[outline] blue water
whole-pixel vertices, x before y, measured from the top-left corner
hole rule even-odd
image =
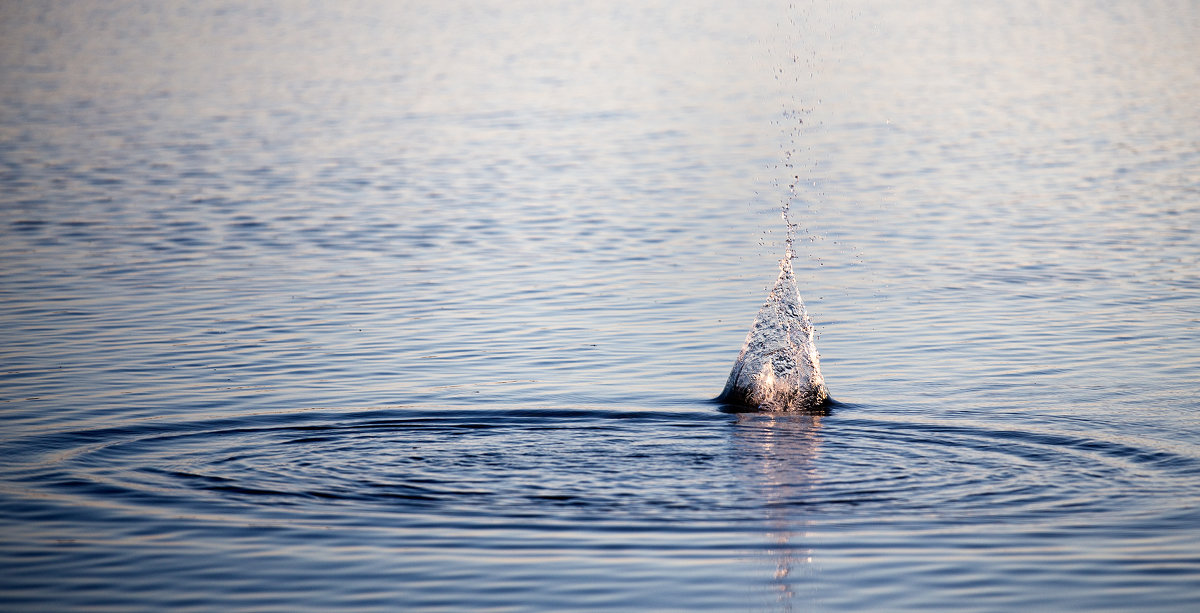
[[[0,14],[0,609],[33,610],[489,610],[520,611],[1195,610],[1200,604],[1200,7],[1191,2],[564,3],[218,2],[7,2]],[[728,414],[715,402],[784,252],[783,206],[797,225],[795,273],[816,328],[824,378],[835,401],[829,415]]]

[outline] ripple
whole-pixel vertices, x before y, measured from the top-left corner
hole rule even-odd
[[[842,404],[832,417],[595,409],[431,410],[393,408],[288,412],[174,422],[157,421],[28,437],[6,450],[24,486],[89,505],[101,500],[159,514],[202,509],[222,515],[325,516],[333,507],[350,506],[357,520],[382,514],[397,518],[508,516],[557,519],[574,514],[606,519],[732,521],[760,515],[828,517],[851,523],[910,518],[1034,520],[1070,512],[1076,520],[1149,511],[1138,497],[1160,502],[1163,492],[1190,486],[1198,473],[1196,459],[1140,441],[1120,441],[1071,433],[902,417],[879,418]]]
[[[1046,431],[1045,426],[1000,428],[993,424],[963,423],[952,420],[917,419],[910,416],[886,418],[861,415],[799,418],[742,414],[739,450],[760,467],[765,484],[780,489],[768,503],[772,506],[803,509],[809,513],[827,513],[845,521],[873,521],[884,515],[978,520],[983,517],[1031,520],[1070,512],[1075,519],[1089,516],[1153,511],[1139,497],[1190,488],[1198,472],[1196,457],[1157,447],[1148,440],[1121,441],[1066,432]],[[800,425],[780,425],[785,419],[800,420]]]

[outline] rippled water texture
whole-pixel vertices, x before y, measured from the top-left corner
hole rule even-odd
[[[1195,611],[1200,600],[1200,153],[1200,10],[1194,2],[519,3],[400,2],[204,3],[42,2],[0,4],[0,610],[40,610],[629,610],[1112,610]],[[821,369],[834,401],[827,416],[726,412],[714,402],[779,268],[785,204],[797,226],[795,277],[816,329]]]

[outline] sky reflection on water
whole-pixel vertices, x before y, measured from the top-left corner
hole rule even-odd
[[[1200,466],[1200,299],[1197,6],[1193,3],[868,3],[649,3],[46,3],[6,5],[0,14],[0,577],[5,609],[424,610],[1195,610]],[[801,228],[796,269],[835,406],[828,416],[728,415],[714,402],[778,267],[784,234],[779,209],[785,200]]]

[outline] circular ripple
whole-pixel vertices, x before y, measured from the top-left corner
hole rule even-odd
[[[742,416],[737,448],[750,464],[757,464],[759,481],[769,505],[833,513],[842,518],[857,517],[869,521],[883,514],[945,519],[987,517],[1033,518],[1065,512],[1080,514],[1144,511],[1140,498],[1161,500],[1162,493],[1193,486],[1198,473],[1195,458],[1152,447],[1147,441],[1104,439],[1075,433],[1042,431],[962,421],[918,419],[907,416],[886,419],[875,417],[800,417],[759,414]]]
[[[550,519],[579,514],[612,520],[622,518],[723,521],[781,515],[828,514],[844,521],[875,521],[882,516],[922,518],[1034,518],[1068,511],[1076,515],[1138,512],[1140,498],[1162,501],[1162,493],[1194,483],[1198,471],[1192,458],[1151,447],[1143,441],[1116,440],[963,421],[868,416],[843,408],[830,416],[609,411],[419,411],[403,409],[360,411],[314,411],[168,424],[156,423],[43,437],[29,447],[60,450],[24,465],[25,483],[60,496],[79,497],[156,512],[328,517],[340,508],[346,520],[406,512],[439,517],[490,515]]]
[[[729,472],[730,459],[724,454],[728,418],[722,415],[591,410],[569,411],[434,411],[380,410],[345,413],[321,411],[114,429],[59,435],[55,441],[41,440],[37,446],[69,450],[30,464],[28,483],[39,483],[59,495],[88,497],[161,510],[227,512],[238,508],[275,513],[312,513],[347,504],[356,507],[351,514],[412,510],[429,514],[470,515],[493,513],[555,517],[568,510],[599,514],[675,515],[705,513],[713,507],[715,487],[693,487],[717,482]],[[704,467],[723,465],[706,475]]]

